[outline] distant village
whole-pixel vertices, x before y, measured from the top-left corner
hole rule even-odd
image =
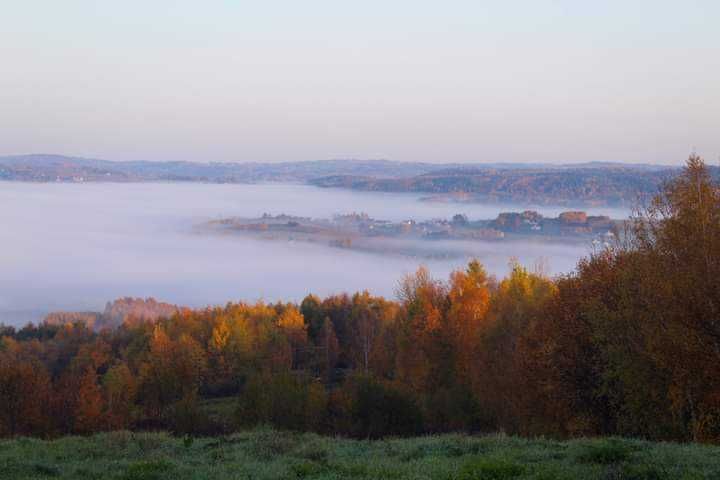
[[[537,234],[555,236],[588,235],[597,235],[614,236],[613,231],[617,223],[607,216],[588,216],[584,211],[568,211],[561,213],[555,218],[547,218],[535,211],[528,210],[520,213],[512,212],[499,214],[497,218],[489,222],[490,227],[504,233],[525,234]]]
[[[315,219],[282,214],[278,215],[265,214],[258,218],[231,218],[213,221],[209,225],[233,232],[253,234],[261,238],[294,241],[325,242],[330,246],[344,248],[366,248],[371,240],[392,239],[490,241],[501,241],[516,238],[538,237],[583,240],[591,240],[594,245],[609,245],[615,236],[618,222],[606,216],[590,216],[584,211],[566,211],[553,218],[546,217],[535,211],[529,211],[500,213],[495,219],[470,221],[465,215],[458,214],[449,219],[436,219],[424,221],[406,220],[398,222],[374,219],[365,213],[354,213],[337,215],[330,219]]]

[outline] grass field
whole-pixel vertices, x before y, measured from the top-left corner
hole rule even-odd
[[[447,435],[373,441],[351,440],[259,429],[224,437],[195,439],[173,437],[164,433],[115,432],[86,437],[67,437],[51,441],[24,438],[0,441],[0,479],[115,479],[119,480],[204,479],[424,479],[490,480],[513,479],[634,479],[643,480],[666,479],[720,479],[720,447],[647,442],[618,439],[598,439],[561,442],[539,439],[535,440],[501,436],[479,436]]]

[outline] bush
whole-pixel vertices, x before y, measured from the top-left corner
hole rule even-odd
[[[283,373],[270,376],[259,375],[250,379],[241,395],[236,414],[236,421],[243,426],[252,426],[265,423],[271,424],[281,429],[301,431],[310,430],[318,430],[323,423],[327,405],[327,397],[323,387],[302,376],[296,376],[289,373]]]
[[[206,413],[199,409],[196,396],[185,396],[179,401],[175,403],[167,409],[163,416],[164,422],[173,434],[178,435],[210,436],[225,433],[223,427],[219,424],[210,419]]]
[[[468,388],[461,386],[457,386],[450,388],[438,389],[429,396],[426,403],[426,426],[428,430],[436,432],[445,431],[477,431],[488,427],[490,422],[481,417],[479,405],[472,391]]]
[[[353,428],[352,434],[359,437],[372,438],[378,438],[390,435],[410,435],[419,433],[423,427],[423,420],[421,411],[412,396],[393,386],[372,378],[363,376],[357,377],[349,382],[348,387],[351,392],[351,417]]]

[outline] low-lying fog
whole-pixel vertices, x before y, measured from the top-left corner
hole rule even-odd
[[[462,212],[472,219],[494,218],[500,211],[533,208],[547,215],[555,215],[565,208],[480,205],[422,202],[419,195],[374,193],[322,189],[301,185],[119,184],[33,184],[0,182],[0,323],[17,325],[41,319],[47,312],[57,310],[102,310],[106,301],[123,296],[153,297],[165,301],[194,307],[240,300],[298,300],[310,292],[321,295],[367,289],[374,293],[391,296],[402,274],[413,271],[423,262],[435,276],[445,278],[451,270],[463,266],[464,260],[423,260],[397,256],[363,253],[309,244],[276,242],[194,232],[192,227],[207,220],[231,216],[254,217],[267,213],[326,218],[338,213],[367,212],[371,217],[388,220],[446,218]],[[552,273],[570,271],[578,259],[590,251],[590,245],[534,242],[462,242],[463,251],[470,248],[492,274],[505,275],[510,257],[514,256],[527,266],[544,257]],[[601,208],[587,211],[623,218],[627,211]]]

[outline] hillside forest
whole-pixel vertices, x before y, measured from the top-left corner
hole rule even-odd
[[[514,263],[505,279],[490,277],[476,260],[442,280],[432,278],[424,267],[400,281],[394,301],[363,292],[319,298],[310,294],[299,303],[233,303],[203,310],[171,309],[157,320],[131,318],[121,322],[58,321],[20,328],[0,327],[0,435],[50,437],[113,430],[169,430],[178,434],[211,435],[267,423],[282,429],[371,438],[451,431],[492,432],[559,437],[609,435],[705,442],[720,442],[720,188],[701,159],[691,155],[682,174],[663,184],[654,199],[635,214],[615,243],[582,259],[573,273],[553,278]],[[231,406],[220,416],[209,414],[205,405],[216,400]]]

